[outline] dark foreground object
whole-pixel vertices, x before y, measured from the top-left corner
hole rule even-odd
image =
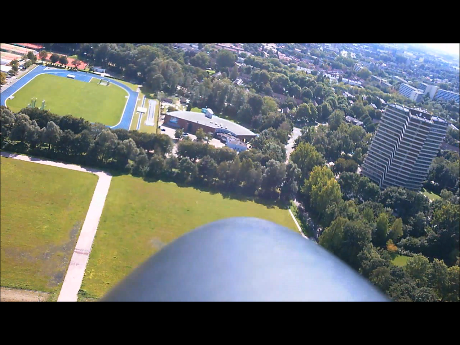
[[[100,301],[388,301],[387,297],[380,292],[366,280],[340,260],[315,243],[284,227],[262,219],[241,217],[224,219],[200,227],[182,236],[151,257],[103,297]]]

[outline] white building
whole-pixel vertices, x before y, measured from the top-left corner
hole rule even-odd
[[[240,152],[244,151],[248,149],[246,144],[244,142],[237,138],[232,136],[226,136],[227,139],[225,143],[227,147],[228,147],[238,152]]]
[[[436,155],[446,133],[448,124],[445,120],[432,116],[422,109],[408,108],[391,103],[385,110],[375,135],[369,147],[368,153],[362,168],[362,173],[383,188],[390,186],[404,187],[413,190],[420,190],[423,182],[426,178],[432,161]]]
[[[11,66],[7,66],[2,64],[0,67],[1,67],[1,72],[8,73],[12,68]]]
[[[429,93],[430,99],[433,99],[438,89],[438,87],[433,85],[429,85],[425,83],[421,82],[420,84],[419,82],[419,87],[424,93],[424,95],[428,93]]]
[[[419,102],[422,100],[423,96],[423,91],[421,90],[404,83],[400,83],[399,93],[409,99],[415,102]]]

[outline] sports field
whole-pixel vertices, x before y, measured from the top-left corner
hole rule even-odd
[[[85,296],[100,298],[134,269],[149,257],[164,246],[185,233],[197,227],[219,219],[238,216],[255,217],[269,220],[297,231],[293,220],[287,210],[276,208],[268,208],[263,205],[248,201],[242,201],[224,198],[221,194],[214,194],[200,191],[191,187],[179,187],[173,183],[160,182],[149,183],[131,176],[119,176],[113,177],[87,266],[81,289],[85,291]]]
[[[127,92],[120,87],[111,83],[108,87],[100,85],[48,74],[42,74],[37,76],[15,93],[13,99],[8,99],[6,104],[11,110],[16,112],[26,107],[30,102],[32,98],[37,98],[36,106],[40,107],[43,99],[45,102],[45,108],[58,115],[65,115],[70,114],[76,117],[82,117],[91,122],[99,122],[109,126],[113,126],[119,122],[123,112],[126,102]]]
[[[98,179],[96,175],[1,157],[1,263],[0,286],[5,287],[12,287],[46,292],[59,293],[66,272],[82,225],[85,219]]]

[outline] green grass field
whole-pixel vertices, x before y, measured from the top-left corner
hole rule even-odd
[[[37,98],[37,102],[36,106],[40,107],[42,99],[46,101],[45,109],[50,109],[53,114],[64,115],[70,114],[76,117],[82,117],[91,122],[99,122],[109,126],[117,124],[119,122],[126,103],[127,92],[118,86],[111,84],[108,86],[101,86],[94,82],[89,83],[70,79],[52,75],[42,74],[36,77],[14,94],[14,99],[8,99],[6,104],[11,110],[16,112],[27,106],[33,97]]]
[[[409,256],[401,255],[397,255],[392,261],[393,264],[397,266],[402,267],[406,265],[407,261],[410,257]]]
[[[441,199],[442,198],[438,195],[432,192],[427,190],[424,188],[422,188],[422,194],[423,194],[428,197],[431,201],[433,201]]]
[[[91,174],[1,157],[1,173],[2,177],[1,190],[1,286],[34,290],[54,293],[58,293],[64,278],[97,182],[97,176]]]
[[[271,208],[249,201],[242,201],[225,198],[220,194],[214,194],[200,191],[191,187],[179,187],[173,183],[160,182],[149,183],[131,176],[113,177],[101,218],[81,289],[85,291],[86,297],[101,297],[140,264],[164,246],[185,233],[197,227],[219,219],[237,216],[256,217],[269,220],[287,227],[297,232],[295,224],[287,210],[276,208]]]

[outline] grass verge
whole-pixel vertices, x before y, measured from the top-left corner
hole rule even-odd
[[[250,201],[242,201],[235,199],[226,198],[219,193],[204,192],[192,187],[180,187],[173,183],[159,181],[150,183],[138,178],[130,176],[117,176],[113,177],[90,257],[81,289],[89,296],[100,298],[140,264],[163,247],[177,238],[201,225],[217,220],[230,217],[256,217],[268,220],[287,227],[293,231],[298,232],[295,224],[287,210],[276,207],[270,207]]]
[[[58,293],[68,267],[75,245],[86,215],[98,179],[95,175],[81,172],[1,157],[2,180],[1,191],[1,286],[47,292]]]

